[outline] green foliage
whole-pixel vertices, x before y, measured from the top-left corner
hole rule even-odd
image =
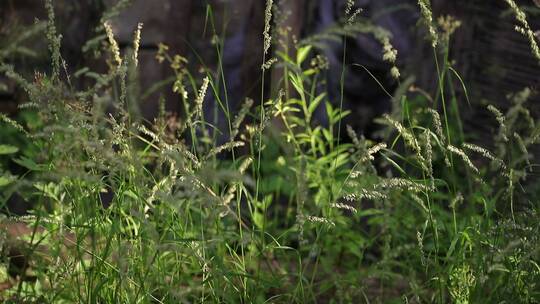
[[[185,108],[182,120],[168,115],[163,109],[153,123],[140,122],[133,106],[145,95],[129,90],[136,84],[136,54],[121,54],[110,27],[104,25],[109,43],[101,50],[110,52],[108,74],[99,74],[87,68],[77,74],[96,80],[92,86],[78,91],[66,83],[60,73],[59,36],[55,28],[51,1],[46,1],[49,14],[47,33],[52,60],[52,75],[36,73],[32,83],[12,67],[1,62],[0,71],[27,92],[26,112],[17,120],[1,115],[0,188],[3,203],[16,191],[35,204],[29,217],[1,219],[3,251],[19,247],[31,261],[0,294],[4,300],[13,302],[78,303],[174,303],[178,302],[275,303],[380,303],[477,303],[482,302],[531,303],[540,302],[538,195],[526,181],[534,160],[529,152],[540,136],[540,126],[527,110],[526,101],[531,92],[526,89],[512,97],[512,106],[505,112],[490,106],[497,126],[493,147],[488,149],[468,142],[474,139],[464,133],[455,92],[447,80],[457,81],[465,88],[465,83],[448,60],[450,32],[439,33],[433,24],[428,1],[419,1],[434,46],[439,89],[435,96],[406,94],[406,87],[396,90],[394,111],[378,120],[384,128],[375,142],[340,125],[343,118],[350,114],[328,98],[322,73],[327,66],[316,50],[318,38],[304,40],[293,56],[279,51],[277,62],[284,71],[279,93],[256,107],[248,99],[234,118],[229,112],[227,100],[220,100],[219,82],[209,70],[201,82],[188,70],[187,59],[169,52],[167,45],[160,45],[156,60],[171,67],[174,78],[155,85],[171,84]],[[395,56],[388,33],[357,18],[350,5],[345,29],[331,28],[329,35],[334,38],[361,32],[376,35],[385,50],[385,59],[394,64]],[[205,94],[212,94],[229,123],[230,140],[220,146],[202,108]],[[2,257],[0,279],[6,278],[10,258]],[[326,115],[328,125],[317,122],[318,112]],[[26,232],[10,233],[8,227],[25,227]],[[262,73],[270,67],[264,56]],[[347,130],[348,140],[341,136],[341,129]],[[105,110],[109,104],[114,110],[111,114]],[[227,151],[229,158],[218,156]]]

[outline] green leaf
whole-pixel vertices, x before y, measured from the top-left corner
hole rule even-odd
[[[302,81],[302,79],[294,74],[290,72],[289,73],[289,78],[291,82],[295,88],[298,93],[302,96],[304,95],[304,89]]]
[[[19,149],[17,147],[8,145],[0,145],[0,155],[13,154],[19,151]]]
[[[278,56],[282,58],[283,60],[292,65],[294,65],[294,63],[290,57],[286,54],[284,52],[278,51],[276,52]]]
[[[59,202],[60,198],[61,190],[61,186],[57,184],[52,182],[46,183],[40,182],[36,182],[33,187],[40,191],[40,195],[41,194],[52,199]]]
[[[396,162],[384,153],[380,153],[385,160],[387,161],[402,174],[404,175],[408,175],[407,174],[403,168]]]
[[[297,55],[297,65],[301,65],[304,62],[312,48],[311,44],[306,46],[302,47],[298,50]]]
[[[320,152],[321,152],[322,155],[326,155],[327,153],[325,142],[319,137],[318,136],[317,141],[318,147]]]
[[[308,111],[312,115],[321,102],[326,95],[326,93],[323,93],[319,95],[314,99],[312,100],[309,106]]]
[[[262,229],[264,225],[264,218],[263,214],[257,211],[256,210],[253,214],[252,218],[253,222],[256,226],[257,228]]]
[[[21,166],[33,171],[45,171],[47,167],[47,166],[43,164],[39,164],[35,163],[32,159],[26,157],[22,157],[18,159],[13,159],[15,160],[13,161]]]
[[[127,190],[123,192],[124,195],[131,198],[135,200],[139,200],[139,197],[131,190]]]
[[[358,213],[360,217],[373,216],[377,215],[381,215],[385,213],[381,210],[373,209],[367,209],[362,211],[361,211]]]
[[[331,132],[327,129],[322,129],[323,134],[328,143],[329,143],[333,142],[333,138],[334,138]]]
[[[273,196],[271,193],[270,195],[266,195],[263,199],[264,200],[256,205],[258,205],[257,207],[262,209],[263,210],[268,209],[268,208],[271,204],[273,200]]]
[[[452,255],[455,249],[456,244],[459,239],[459,236],[455,236],[451,243],[451,244],[447,252],[446,259],[448,260]]]
[[[331,124],[335,124],[337,123],[345,117],[351,113],[351,111],[347,110],[345,111],[336,111],[334,114],[336,115],[331,118]]]
[[[335,160],[335,165],[336,167],[340,167],[346,165],[348,162],[349,158],[349,154],[345,153],[341,154],[339,154]]]
[[[294,98],[290,98],[286,103],[288,105],[297,105],[302,106],[303,103],[302,100]]]
[[[510,273],[511,271],[506,267],[502,264],[493,264],[495,265],[491,265],[488,270],[489,273],[497,271],[500,272]]]
[[[334,117],[334,111],[332,106],[330,102],[326,102],[325,104],[327,115],[327,116],[331,122],[333,115]]]
[[[6,175],[2,175],[4,176],[0,176],[0,187],[6,186],[10,184],[16,180],[16,178],[12,176]]]
[[[91,70],[87,67],[85,67],[83,68],[78,70],[74,73],[74,77],[79,78],[80,76],[85,74]]]
[[[315,69],[308,69],[304,71],[301,73],[305,76],[310,76],[316,74],[318,71]]]

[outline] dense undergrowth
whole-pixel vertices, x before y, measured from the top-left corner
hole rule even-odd
[[[52,60],[49,73],[36,72],[33,80],[27,80],[8,64],[0,64],[0,71],[24,90],[28,101],[20,106],[23,110],[16,120],[2,114],[0,198],[4,204],[16,192],[35,205],[28,217],[3,216],[2,299],[16,303],[193,303],[198,302],[259,303],[535,303],[540,301],[539,233],[538,194],[530,173],[536,162],[528,150],[539,141],[540,126],[527,111],[527,99],[533,92],[527,88],[510,97],[508,111],[489,107],[498,126],[490,150],[474,144],[472,137],[464,133],[459,109],[467,107],[466,83],[448,60],[452,32],[460,23],[448,17],[434,21],[427,1],[420,0],[420,6],[433,48],[437,68],[438,90],[429,93],[413,87],[395,66],[390,73],[402,84],[391,96],[394,111],[377,120],[382,126],[375,142],[341,124],[348,112],[326,97],[323,73],[328,63],[318,54],[316,38],[300,41],[295,50],[270,54],[273,37],[271,27],[272,1],[268,1],[262,76],[277,65],[284,70],[279,92],[258,106],[248,99],[239,111],[232,112],[220,91],[221,74],[207,69],[205,79],[196,79],[187,69],[185,59],[160,46],[157,61],[170,66],[176,77],[173,87],[185,111],[180,119],[163,111],[152,123],[141,121],[134,110],[139,98],[132,89],[137,80],[137,52],[142,27],[135,32],[133,48],[121,54],[110,27],[105,23],[108,74],[97,74],[86,68],[74,76],[65,74],[51,1],[47,1],[49,16],[46,31]],[[393,65],[397,56],[387,32],[364,21],[360,12],[349,6],[342,24],[320,39],[360,32],[373,33],[385,48],[384,59]],[[229,121],[223,146],[202,107],[208,94],[217,100],[219,112]],[[79,91],[71,86],[70,77],[94,77],[94,85]],[[515,12],[522,32],[530,38],[525,16],[511,0],[506,0]],[[14,265],[13,247],[28,258],[26,265]],[[327,125],[315,122],[316,110],[327,114]],[[0,53],[2,62],[18,49],[12,45]],[[453,94],[455,82],[463,88],[466,95]],[[530,39],[534,52],[537,40]]]

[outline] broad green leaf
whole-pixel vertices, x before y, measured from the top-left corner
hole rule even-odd
[[[13,154],[19,151],[19,149],[17,147],[9,145],[0,145],[0,155]]]

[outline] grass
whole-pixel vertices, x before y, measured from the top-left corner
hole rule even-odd
[[[248,99],[234,116],[226,100],[219,99],[223,74],[207,71],[205,79],[198,80],[188,71],[186,59],[170,52],[164,44],[159,46],[158,62],[169,65],[175,76],[174,87],[185,112],[181,120],[162,111],[153,123],[140,120],[133,109],[139,98],[131,90],[136,82],[138,41],[143,30],[139,24],[131,51],[121,52],[109,26],[104,25],[109,72],[101,75],[82,69],[78,75],[96,78],[94,85],[80,90],[73,88],[62,68],[59,36],[55,26],[53,5],[48,1],[47,35],[51,57],[51,74],[37,73],[31,82],[5,63],[0,64],[0,71],[27,92],[28,100],[18,121],[1,114],[2,128],[0,198],[4,203],[16,192],[35,205],[28,217],[3,216],[3,257],[0,271],[3,301],[14,303],[190,303],[200,302],[253,303],[535,303],[540,301],[538,195],[531,172],[537,165],[530,151],[540,138],[540,126],[526,109],[531,90],[526,88],[511,98],[508,111],[489,106],[498,130],[489,149],[470,142],[473,138],[463,131],[455,83],[466,91],[466,82],[448,59],[452,34],[459,22],[447,17],[434,22],[428,1],[418,1],[433,47],[438,83],[436,92],[411,89],[395,66],[392,74],[402,86],[391,95],[394,111],[377,120],[382,126],[376,142],[340,124],[349,113],[326,97],[324,72],[328,65],[318,53],[318,37],[298,42],[295,54],[285,52],[271,53],[272,1],[267,2],[262,78],[274,66],[284,67],[279,93],[267,99],[262,89],[260,105]],[[366,22],[350,4],[341,24],[319,38],[362,31],[374,34],[384,47],[384,58],[393,66],[396,54],[387,32]],[[210,115],[201,110],[208,93],[221,105],[214,110],[228,118],[228,139],[220,145]],[[514,10],[525,34],[531,29],[513,1],[506,0]],[[313,117],[320,108],[326,113],[328,125],[317,124]],[[0,59],[9,58],[9,47]]]

